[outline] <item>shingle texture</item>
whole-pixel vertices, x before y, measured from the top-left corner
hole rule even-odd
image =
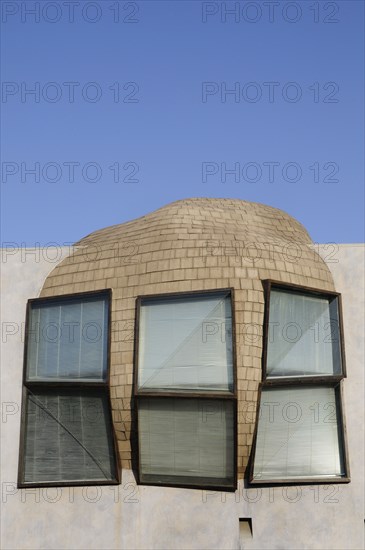
[[[254,429],[258,387],[261,375],[262,335],[264,304],[262,280],[271,279],[326,290],[335,290],[329,269],[317,253],[308,233],[302,225],[283,211],[265,205],[233,199],[195,198],[174,202],[138,219],[94,232],[77,243],[71,255],[55,268],[45,281],[41,297],[112,288],[112,325],[110,377],[114,425],[117,436],[122,467],[131,469],[135,436],[134,407],[132,392],[135,309],[136,296],[141,295],[233,287],[235,292],[238,410],[238,473],[241,478],[248,463]]]

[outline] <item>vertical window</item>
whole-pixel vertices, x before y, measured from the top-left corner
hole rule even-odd
[[[266,301],[263,360],[263,378],[251,474],[251,483],[268,482],[276,483],[287,482],[337,482],[349,480],[347,466],[342,408],[341,383],[345,375],[340,296],[332,292],[322,292],[296,286],[266,281],[265,286]]]
[[[101,292],[32,300],[28,304],[26,331],[22,418],[19,470],[19,486],[40,485],[58,485],[97,484],[118,482],[116,451],[112,424],[108,380],[110,305],[110,292]]]
[[[137,312],[135,390],[138,418],[139,470],[139,481],[144,484],[207,487],[230,490],[236,487],[236,409],[234,343],[232,332],[232,315],[231,290],[220,290],[185,294],[142,297],[137,300]]]

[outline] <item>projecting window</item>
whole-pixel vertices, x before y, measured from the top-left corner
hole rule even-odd
[[[232,335],[232,315],[231,290],[219,290],[185,294],[142,297],[137,300],[135,395],[137,404],[139,445],[139,481],[143,484],[201,487],[234,490],[236,483],[236,407],[234,356],[234,339]]]
[[[264,335],[263,374],[254,452],[250,477],[252,483],[329,482],[349,482],[346,454],[341,397],[341,380],[345,377],[340,296],[336,293],[315,291],[297,286],[265,281],[266,305]]]
[[[32,486],[109,484],[118,482],[118,471],[114,435],[111,417],[108,384],[108,363],[110,312],[110,292],[99,292],[33,300],[29,300],[27,315],[21,438],[18,482],[20,487]]]

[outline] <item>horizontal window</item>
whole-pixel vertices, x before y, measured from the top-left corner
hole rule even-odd
[[[33,381],[40,380],[61,380],[70,381],[74,379],[96,381],[104,381],[106,377],[107,365],[108,307],[107,298],[89,298],[82,300],[62,300],[58,301],[33,303],[30,312],[28,327],[27,368],[27,380]]]
[[[104,481],[113,478],[116,466],[115,461],[112,436],[110,432],[111,421],[107,394],[98,390],[81,391],[55,390],[50,390],[27,391],[26,396],[25,458],[24,481],[28,482],[83,481]]]
[[[139,361],[138,382],[139,390],[151,389],[166,390],[176,389],[193,391],[204,390],[215,390],[232,391],[233,386],[232,327],[230,295],[214,294],[194,297],[163,299],[144,299],[140,312],[139,341]]]
[[[140,451],[141,482],[173,482],[177,484],[232,485],[234,478],[234,409],[232,401],[202,399],[144,398],[139,401],[138,420]]]
[[[294,480],[304,478],[332,478],[345,475],[341,432],[342,428],[340,419],[338,394],[333,387],[291,387],[289,388],[264,388],[261,395],[260,414],[257,437],[254,472],[254,479],[279,479]]]

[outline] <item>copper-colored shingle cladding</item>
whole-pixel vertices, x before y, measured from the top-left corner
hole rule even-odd
[[[253,436],[258,385],[261,379],[262,333],[264,303],[262,280],[271,279],[326,290],[334,290],[331,272],[318,254],[305,228],[285,212],[265,205],[234,199],[193,198],[174,202],[138,219],[94,232],[77,243],[72,254],[54,269],[46,280],[41,293],[43,297],[112,288],[112,326],[110,375],[113,416],[123,468],[132,468],[131,441],[135,436],[131,413],[133,409],[132,392],[135,307],[136,296],[142,295],[233,287],[235,301],[238,401],[238,476],[242,477],[248,462]]]

